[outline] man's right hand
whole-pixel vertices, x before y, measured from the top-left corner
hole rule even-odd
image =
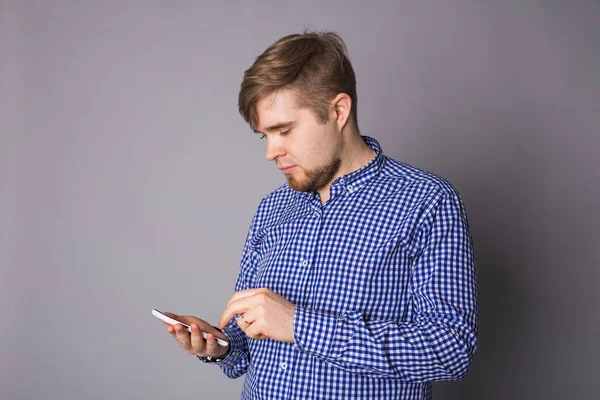
[[[176,314],[165,312],[164,314],[172,318],[180,321],[189,325],[192,331],[191,335],[186,328],[180,324],[172,325],[162,322],[167,325],[167,330],[172,336],[180,347],[188,354],[203,357],[212,356],[210,357],[223,358],[228,352],[230,346],[225,347],[218,344],[213,334],[208,333],[205,341],[200,330],[200,326],[205,327],[212,326],[205,321],[193,316],[181,316]]]

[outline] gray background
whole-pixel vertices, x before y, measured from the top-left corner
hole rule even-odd
[[[0,399],[238,398],[243,379],[235,380],[183,353],[150,312],[152,308],[197,315],[216,324],[233,289],[244,238],[259,200],[285,180],[273,164],[264,160],[264,145],[237,114],[237,96],[242,74],[258,54],[279,37],[308,28],[336,30],[345,39],[357,74],[361,133],[378,138],[387,155],[448,177],[463,196],[473,230],[480,281],[480,346],[468,376],[460,383],[435,384],[436,399],[538,399],[595,398],[599,392],[599,203],[598,117],[600,113],[600,1],[417,1],[373,2],[315,0],[283,4],[279,1],[184,2],[80,1],[2,1],[0,11],[1,76],[0,155]]]

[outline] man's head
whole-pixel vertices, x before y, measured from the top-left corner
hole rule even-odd
[[[291,166],[296,166],[292,171],[285,171],[290,187],[299,191],[309,191],[321,189],[333,180],[343,162],[343,150],[348,137],[344,137],[343,131],[358,135],[356,111],[356,81],[352,66],[346,55],[345,45],[340,37],[333,33],[307,33],[286,36],[271,45],[244,74],[239,97],[239,112],[255,131],[267,138],[267,151],[265,157],[271,161],[275,161],[280,169]]]
[[[328,116],[328,103],[339,93],[347,93],[352,100],[351,116],[355,125],[357,125],[357,108],[356,81],[354,71],[346,53],[346,47],[342,39],[335,33],[326,32],[324,33],[314,33],[294,34],[283,37],[267,48],[244,74],[238,101],[239,112],[250,125],[252,129],[256,129],[258,121],[256,104],[261,98],[284,89],[292,90],[296,97],[298,107],[310,109],[322,123],[326,123]]]

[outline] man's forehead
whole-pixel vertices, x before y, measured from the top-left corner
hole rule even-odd
[[[287,122],[293,121],[297,119],[300,108],[298,107],[296,99],[294,95],[289,89],[285,91],[279,91],[264,97],[256,102],[257,122],[256,131],[262,131],[267,128]]]

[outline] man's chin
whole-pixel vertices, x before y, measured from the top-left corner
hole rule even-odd
[[[294,190],[300,192],[312,192],[313,188],[305,183],[299,182],[295,179],[292,177],[287,177],[287,182],[289,187]]]

